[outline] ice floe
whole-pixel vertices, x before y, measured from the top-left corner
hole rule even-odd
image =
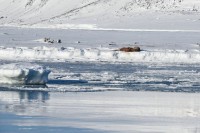
[[[30,64],[28,63],[11,63],[13,64],[9,64],[1,65],[0,68],[0,84],[17,84],[34,85],[41,85],[46,84],[48,80],[48,76],[50,72],[51,71],[42,66]]]

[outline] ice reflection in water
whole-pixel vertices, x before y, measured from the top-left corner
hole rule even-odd
[[[83,133],[94,132],[101,133],[101,131],[91,129],[87,128],[76,127],[69,125],[61,124],[63,120],[59,118],[50,113],[52,107],[50,103],[50,106],[48,102],[50,99],[50,95],[48,92],[44,91],[7,91],[3,90],[5,91],[0,91],[0,133],[13,133],[11,132],[20,133],[36,133],[34,132],[41,133],[47,133],[51,132],[62,133],[66,132],[71,133],[79,133],[79,132]],[[56,108],[60,106],[60,104],[56,105],[55,105],[54,112],[56,114],[60,112],[56,112]],[[67,111],[65,108],[64,110],[59,113]],[[62,119],[68,119],[66,118],[68,117],[64,118]]]
[[[38,111],[41,113],[45,113],[45,107],[43,108],[36,108],[45,105],[46,100],[49,100],[49,96],[48,92],[32,91],[1,91],[0,95],[0,99],[1,103],[5,103],[6,104],[2,104],[1,109],[4,112],[14,112],[18,114],[22,114],[30,112],[34,112],[38,113]]]
[[[82,133],[91,132],[138,132],[167,132],[171,133],[173,132],[190,133],[200,132],[200,106],[199,93],[173,93],[153,92],[117,91],[95,92],[64,93],[58,92],[28,91],[0,91],[0,132],[14,132],[18,133],[35,132],[59,132],[57,133],[72,132]]]

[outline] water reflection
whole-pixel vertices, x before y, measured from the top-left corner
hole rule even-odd
[[[81,133],[88,132],[95,132],[100,131],[107,132],[124,132],[128,133],[135,132],[175,132],[200,133],[200,106],[199,93],[174,93],[152,92],[115,91],[78,93],[45,92],[41,91],[0,91],[0,126],[6,127],[2,132],[11,130],[10,132],[18,131],[16,133],[27,132],[50,132],[53,130],[56,132],[68,132],[68,131]],[[2,128],[0,128],[0,133],[1,133]]]
[[[35,112],[45,113],[46,111],[45,106],[43,109],[42,105],[46,105],[46,101],[50,99],[50,96],[48,92],[42,91],[7,91],[3,90],[5,91],[0,91],[0,111],[5,112],[11,112],[19,114],[26,114],[31,111],[32,112],[37,111]]]
[[[45,92],[39,91],[19,91],[19,94],[20,100],[28,100],[30,102],[34,101],[41,102],[46,102],[44,101],[49,100],[49,93],[44,91]]]

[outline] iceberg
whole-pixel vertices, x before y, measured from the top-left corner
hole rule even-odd
[[[51,71],[47,68],[46,67],[33,64],[29,63],[13,63],[11,64],[5,64],[0,66],[0,84],[10,84],[35,85],[44,85],[46,84],[48,80],[48,76]]]

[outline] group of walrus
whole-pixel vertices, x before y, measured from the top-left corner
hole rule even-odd
[[[114,51],[117,51],[130,52],[140,52],[141,51],[140,47],[124,47],[122,48],[121,48],[117,50]]]

